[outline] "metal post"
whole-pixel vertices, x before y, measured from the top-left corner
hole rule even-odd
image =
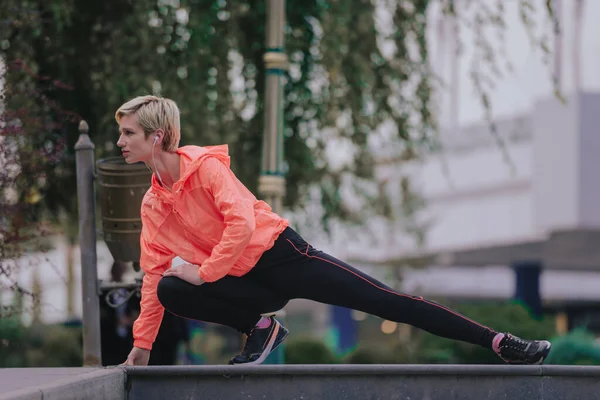
[[[283,145],[284,111],[283,76],[288,66],[288,58],[284,51],[285,0],[267,0],[267,16],[266,49],[263,59],[265,63],[266,73],[264,128],[261,174],[259,178],[259,192],[264,199],[272,208],[274,212],[281,213],[283,208],[283,199],[285,195],[285,180],[283,168],[284,150]],[[284,347],[282,343],[267,359],[265,363],[278,364],[284,364]],[[285,319],[285,310],[280,310],[276,312],[279,319]]]
[[[94,145],[88,135],[89,127],[85,121],[81,121],[79,127],[79,139],[75,145],[76,157],[77,188],[79,221],[79,239],[81,258],[81,263],[83,327],[83,366],[101,366],[101,356],[100,323],[97,268],[96,235],[94,180]]]
[[[283,127],[284,123],[283,112],[284,103],[282,78],[288,65],[288,59],[284,49],[285,0],[267,0],[267,16],[266,51],[263,58],[266,66],[266,78],[263,146],[261,174],[259,181],[259,192],[276,213],[280,213],[282,209],[282,201],[285,194],[285,179],[283,169]]]

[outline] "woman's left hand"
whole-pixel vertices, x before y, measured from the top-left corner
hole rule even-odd
[[[181,279],[191,284],[196,285],[200,285],[206,282],[198,274],[199,269],[199,265],[191,264],[187,263],[176,267],[172,267],[163,273],[163,276],[173,276]]]

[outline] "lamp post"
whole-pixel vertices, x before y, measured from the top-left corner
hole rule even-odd
[[[258,189],[260,194],[276,213],[280,213],[282,209],[282,202],[285,195],[285,180],[283,168],[283,129],[284,125],[283,110],[284,103],[283,88],[283,77],[288,64],[287,56],[284,51],[285,0],[267,0],[267,17],[266,50],[263,58],[265,63],[266,71],[264,119],[264,129],[261,170]]]
[[[259,193],[278,215],[282,212],[285,193],[284,159],[283,136],[284,121],[283,112],[284,105],[283,84],[283,77],[288,65],[288,58],[284,51],[285,0],[267,0],[267,16],[266,51],[263,58],[266,70],[264,117],[264,129],[261,171],[258,188]],[[284,348],[282,343],[267,359],[265,363],[278,364],[284,364]],[[277,314],[282,320],[285,316],[285,310],[279,310]]]

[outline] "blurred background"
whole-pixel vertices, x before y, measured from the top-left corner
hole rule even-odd
[[[439,301],[494,329],[529,338],[549,338],[554,346],[548,364],[600,364],[600,180],[595,175],[600,166],[600,112],[600,43],[593,22],[600,13],[600,2],[580,0],[279,0],[286,13],[280,24],[288,63],[278,78],[282,88],[277,135],[282,139],[280,172],[285,178],[285,194],[280,212],[316,247],[336,255],[400,291]],[[154,94],[174,99],[182,110],[182,145],[229,144],[233,170],[259,198],[265,137],[269,69],[265,66],[268,8],[274,2],[211,0],[70,0],[40,1],[2,0],[0,8],[0,367],[82,366],[82,293],[75,155],[79,121],[87,121],[97,160],[119,155],[114,110],[137,95]],[[462,343],[441,339],[413,328],[346,309],[294,299],[281,314],[292,333],[273,363],[501,363],[491,351]],[[212,364],[225,362],[244,345],[241,336],[229,328],[181,319],[166,313],[150,364]],[[124,288],[99,290],[103,366],[123,363],[132,345],[131,326],[139,311],[138,291]],[[101,282],[139,282],[142,274],[133,262],[114,259],[98,212],[97,270]]]

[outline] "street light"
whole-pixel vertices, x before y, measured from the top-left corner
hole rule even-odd
[[[283,168],[283,130],[284,124],[283,109],[284,105],[283,84],[283,77],[288,65],[288,60],[284,50],[285,0],[267,0],[267,17],[266,50],[263,59],[265,63],[266,71],[264,119],[264,128],[261,173],[258,190],[260,194],[276,213],[280,213],[282,209],[282,202],[285,195],[285,180]]]
[[[285,0],[267,0],[267,16],[266,51],[263,58],[266,71],[264,117],[264,129],[261,171],[258,188],[259,193],[277,214],[282,212],[286,184],[283,167],[284,151],[283,142],[284,110],[283,78],[288,65],[288,60],[284,50]],[[284,347],[282,343],[267,359],[265,363],[284,364]],[[276,313],[282,320],[285,316],[285,310],[280,310]]]

